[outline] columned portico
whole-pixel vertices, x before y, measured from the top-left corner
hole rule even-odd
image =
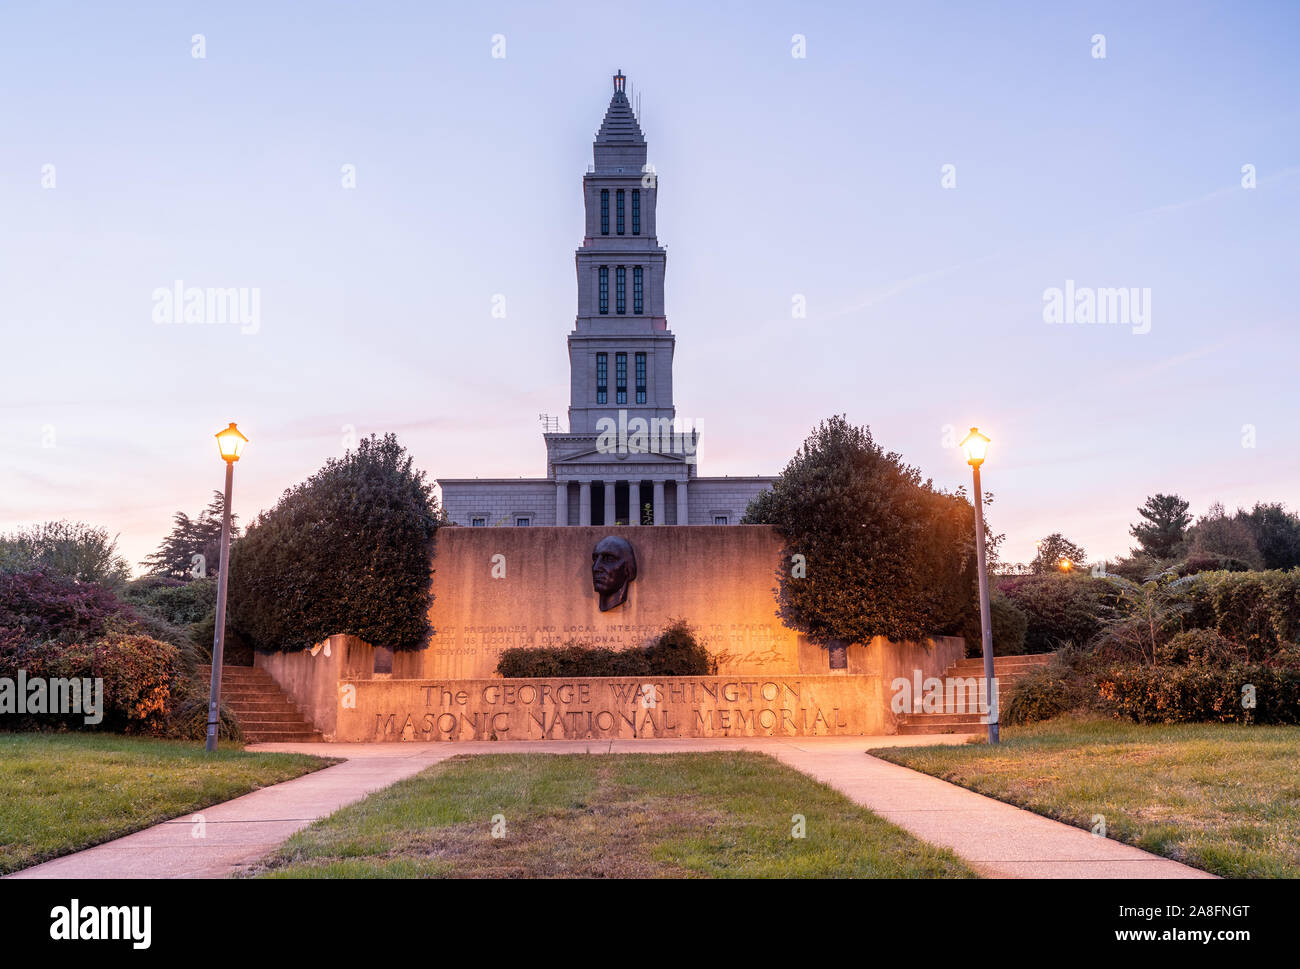
[[[676,520],[678,525],[685,525],[689,523],[688,488],[686,479],[683,478],[676,481],[676,497],[677,515]]]
[[[562,480],[556,482],[556,524],[562,526],[568,526],[568,480]]]
[[[656,479],[653,483],[653,525],[662,525],[666,524],[665,504],[665,481]]]
[[[629,481],[629,524],[634,525],[641,525],[640,479]]]
[[[613,480],[605,480],[603,489],[604,493],[604,511],[603,522],[606,526],[614,524],[616,517],[616,482]]]
[[[589,481],[582,481],[580,484],[580,492],[579,505],[580,509],[579,518],[579,524],[582,526],[588,526],[592,525],[591,518],[591,485]]]

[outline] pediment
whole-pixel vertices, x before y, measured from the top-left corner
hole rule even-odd
[[[551,463],[557,467],[569,465],[607,465],[613,462],[646,465],[680,466],[688,463],[688,458],[694,459],[694,455],[650,452],[636,450],[612,451],[602,451],[593,447],[563,455],[551,454]]]

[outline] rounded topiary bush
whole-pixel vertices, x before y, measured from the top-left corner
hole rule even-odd
[[[656,640],[643,649],[652,675],[667,676],[702,676],[716,673],[717,663],[705,647],[696,640],[693,630],[683,618],[672,621]]]
[[[274,508],[261,514],[231,549],[229,585],[229,624],[257,650],[269,652],[307,649],[333,634],[350,634],[374,645],[399,650],[423,648],[430,635],[432,558],[437,530],[443,519],[431,486],[392,434],[364,440],[341,459],[332,459],[307,481],[285,492]]]

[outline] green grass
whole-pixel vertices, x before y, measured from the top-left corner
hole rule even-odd
[[[734,752],[669,755],[488,755],[452,758],[343,809],[294,835],[254,873],[283,877],[879,877],[964,878],[974,874],[949,851],[920,842],[835,791],[763,754]],[[806,818],[806,837],[791,837],[795,813]],[[492,837],[493,817],[504,816],[504,837]]]
[[[1060,718],[1031,726],[1003,728],[1003,743],[994,749],[983,743],[956,747],[899,747],[870,751],[877,756],[1070,824],[1091,829],[1094,815],[1104,816],[1107,836],[1225,877],[1300,877],[1300,727],[1221,724],[1140,725],[1115,721]]]
[[[222,749],[207,755],[201,742],[183,742],[87,733],[51,734],[0,734],[0,873],[8,873],[60,856],[327,766],[336,761],[298,754],[247,753],[238,749]]]

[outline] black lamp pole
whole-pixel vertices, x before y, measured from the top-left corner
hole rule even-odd
[[[226,467],[224,507],[220,550],[214,643],[212,656],[211,677],[206,740],[206,750],[213,753],[217,748],[220,694],[221,687],[228,576],[228,566],[231,524],[231,503],[234,460],[226,458]]]

